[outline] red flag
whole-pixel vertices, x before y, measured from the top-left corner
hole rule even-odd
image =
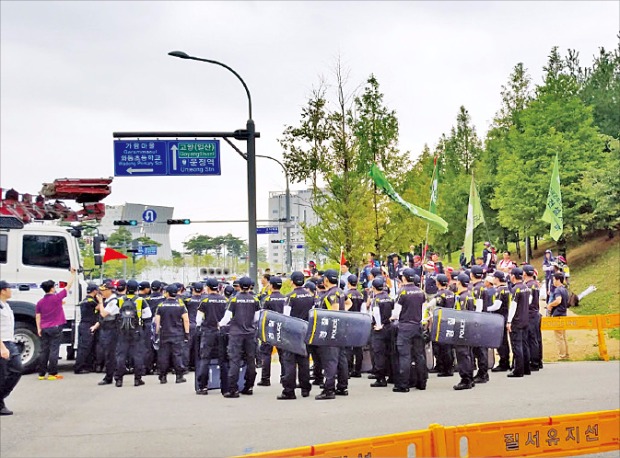
[[[342,250],[341,252],[340,264],[341,266],[343,265],[347,262],[344,256],[344,254]]]
[[[103,260],[104,263],[112,260],[123,259],[128,259],[128,256],[120,252],[110,248],[106,248]]]

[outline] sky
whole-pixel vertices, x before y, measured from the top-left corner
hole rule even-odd
[[[400,149],[417,158],[425,143],[434,148],[442,133],[448,133],[462,104],[467,108],[480,136],[484,136],[500,104],[500,92],[515,64],[523,62],[535,84],[540,82],[551,47],[578,49],[583,65],[589,66],[599,47],[616,47],[620,13],[619,2],[506,2],[413,2],[333,1],[281,2],[181,2],[52,2],[0,2],[0,187],[36,194],[44,183],[59,178],[109,177],[114,175],[113,131],[232,131],[246,127],[248,99],[238,79],[219,66],[170,57],[166,53],[178,49],[194,56],[219,60],[236,70],[247,83],[253,99],[253,118],[260,135],[255,152],[281,159],[283,154],[278,142],[286,125],[297,125],[303,105],[322,79],[332,83],[336,61],[340,60],[348,75],[347,89],[359,91],[370,74],[377,76],[386,106],[396,111],[400,128]],[[221,177],[115,177],[111,195],[103,202],[112,205],[128,202],[175,207],[174,217],[201,220],[247,220],[246,162],[222,140],[221,147]],[[285,190],[284,173],[273,161],[258,158],[257,163],[257,218],[268,218],[268,192]],[[172,247],[178,249],[191,234],[232,235],[247,239],[247,223],[197,224],[171,227]],[[267,244],[266,236],[258,236],[259,247]],[[304,189],[304,184],[291,184],[291,189]],[[246,143],[236,142],[243,151]]]

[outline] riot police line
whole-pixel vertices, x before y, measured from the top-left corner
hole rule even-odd
[[[133,373],[135,386],[143,386],[145,374],[158,374],[160,383],[167,383],[169,372],[174,371],[176,383],[183,383],[188,370],[195,370],[195,392],[199,395],[209,395],[209,389],[218,388],[226,398],[253,394],[258,366],[262,369],[258,386],[270,386],[272,351],[276,348],[281,367],[279,400],[296,400],[296,389],[307,398],[314,386],[320,387],[319,400],[348,396],[348,379],[361,377],[365,348],[370,348],[371,368],[367,368],[372,387],[384,388],[393,383],[392,391],[399,393],[426,389],[430,369],[440,377],[461,376],[454,390],[471,389],[490,380],[490,372],[507,372],[507,377],[520,378],[542,368],[542,341],[540,333],[539,285],[533,266],[514,267],[508,276],[499,271],[485,277],[480,266],[447,275],[429,275],[424,281],[434,283],[436,291],[430,294],[422,289],[420,276],[411,267],[400,270],[397,294],[390,294],[386,279],[379,268],[371,268],[360,286],[356,275],[349,275],[345,285],[341,284],[338,272],[331,269],[311,278],[294,271],[290,277],[294,289],[286,296],[281,293],[282,277],[264,275],[266,285],[257,296],[250,278],[242,277],[230,287],[213,278],[192,284],[188,292],[179,284],[165,285],[160,282],[106,281],[100,286],[89,284],[87,299],[82,302],[76,373],[104,372],[100,385],[114,384],[122,388],[125,374]],[[500,361],[493,367],[495,348]],[[558,288],[562,282],[558,273]]]

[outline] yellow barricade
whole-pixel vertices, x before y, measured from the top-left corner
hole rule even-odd
[[[586,413],[488,423],[475,424],[445,428],[447,456],[469,457],[488,456],[504,457],[521,456],[568,456],[618,450],[620,445],[620,411],[610,411]]]
[[[560,317],[543,317],[541,323],[541,330],[593,329],[597,329],[599,353],[603,360],[609,361],[609,357],[604,333],[604,329],[620,327],[620,314],[609,314],[605,315],[570,316]]]
[[[620,450],[620,410],[606,411],[485,423],[446,427],[436,424],[429,425],[429,429],[381,436],[245,455],[247,457],[344,457],[373,458],[386,456],[433,457],[451,456],[464,458],[482,456],[506,457],[519,456],[570,456]]]

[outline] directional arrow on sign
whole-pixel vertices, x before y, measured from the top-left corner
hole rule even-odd
[[[127,169],[127,173],[131,174],[136,173],[149,173],[154,171],[154,169],[152,168],[143,168],[137,169],[139,168],[133,168],[131,167]]]
[[[172,166],[173,170],[177,170],[177,150],[178,150],[177,146],[173,144],[171,148],[172,154]]]

